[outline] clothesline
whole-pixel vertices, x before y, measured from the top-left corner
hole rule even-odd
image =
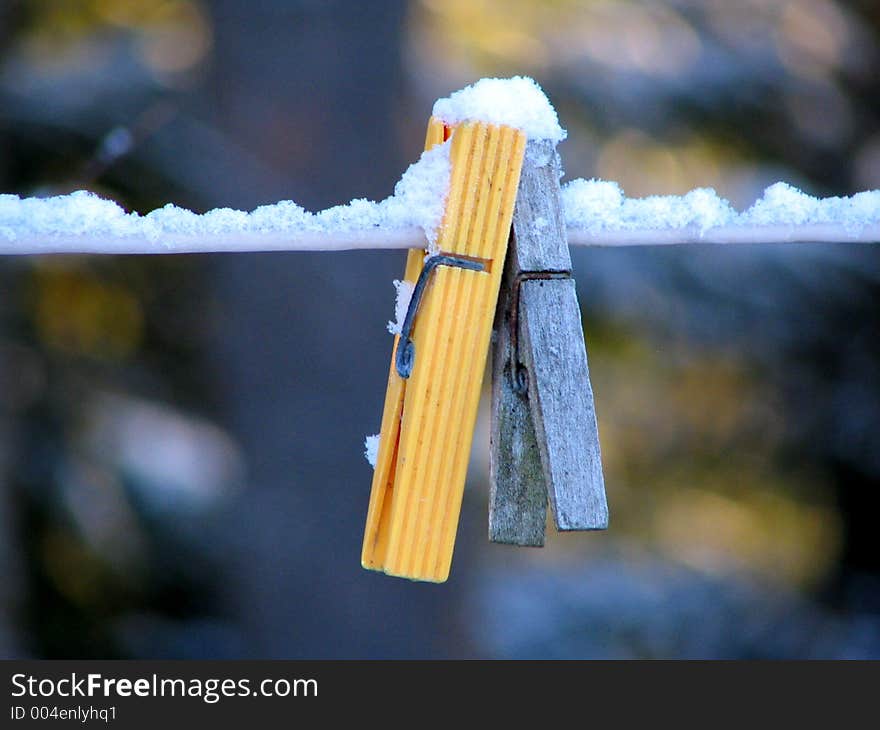
[[[360,199],[312,213],[290,200],[257,207],[251,213],[222,207],[200,214],[169,204],[141,216],[84,190],[43,199],[0,194],[0,254],[132,254],[303,251],[426,248],[442,224],[446,196],[451,184],[450,150],[453,138],[429,148],[403,174],[390,197],[378,202]],[[681,196],[659,195],[628,199],[617,182],[576,179],[561,186],[561,206],[570,246],[657,246],[691,244],[796,243],[819,242],[880,242],[880,190],[865,191],[848,197],[815,198],[782,182],[771,185],[749,208],[740,213],[710,188],[697,188]],[[432,116],[448,126],[474,119],[522,130],[530,141],[531,153],[550,160],[556,144],[566,136],[548,99],[532,79],[517,77],[510,79],[484,79],[435,103]],[[533,222],[537,234],[554,222],[538,217]]]
[[[233,234],[177,233],[155,239],[142,235],[44,235],[24,234],[11,239],[0,236],[0,255],[72,254],[161,254],[292,251],[332,251],[421,248],[427,246],[425,235],[419,227],[410,228],[298,233],[292,236],[279,232],[238,232]],[[834,224],[812,223],[799,225],[719,226],[701,231],[695,226],[674,229],[608,230],[593,231],[583,228],[568,228],[567,235],[570,246],[609,247],[689,245],[697,244],[716,245],[773,243],[880,243],[880,223],[855,228]]]

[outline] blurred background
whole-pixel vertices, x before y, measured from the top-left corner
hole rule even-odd
[[[880,510],[880,246],[759,246],[573,251],[601,433],[611,519],[608,533],[549,536],[545,550],[487,544],[488,423],[478,425],[451,580],[443,586],[414,584],[361,570],[358,560],[372,472],[362,456],[364,435],[378,431],[392,340],[386,332],[404,252],[113,257],[4,258],[0,271],[0,656],[61,658],[707,658],[880,657],[880,548],[873,516]],[[823,196],[880,187],[880,5],[870,0],[593,0],[377,0],[367,3],[338,0],[4,0],[0,5],[0,191],[36,196],[88,188],[142,213],[171,201],[201,211],[219,205],[244,209],[289,197],[314,210],[357,197],[384,198],[419,151],[433,100],[484,76],[532,75],[546,89],[570,135],[560,148],[568,175],[618,180],[631,197],[711,185],[742,209],[779,178]]]

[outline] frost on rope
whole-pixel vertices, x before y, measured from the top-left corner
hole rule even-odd
[[[328,234],[377,230],[387,231],[421,227],[430,243],[434,240],[442,218],[450,173],[449,144],[445,142],[422,154],[420,159],[409,167],[395,186],[393,195],[380,202],[359,199],[315,213],[307,211],[293,201],[284,201],[260,207],[249,213],[228,208],[215,209],[201,215],[169,204],[148,214],[127,213],[117,204],[85,191],[47,198],[21,198],[16,195],[0,195],[0,241],[14,242],[19,239],[79,236],[94,239],[144,238],[160,244],[165,238],[180,236],[204,237],[208,241],[211,237],[258,233],[279,233],[295,240],[297,234]]]
[[[364,455],[369,464],[375,469],[377,461],[380,437],[380,434],[370,435],[365,437],[364,448],[365,448]]]
[[[455,124],[469,120],[478,120],[493,124],[504,124],[524,131],[528,138],[548,140],[558,143],[566,138],[566,132],[560,127],[557,113],[539,85],[531,78],[518,76],[509,79],[485,78],[434,103],[433,115],[449,124]]]
[[[712,188],[695,189],[683,196],[651,196],[643,198],[626,198],[618,183],[605,181],[577,179],[565,184],[561,192],[568,229],[584,229],[592,233],[627,231],[673,230],[693,227],[702,234],[715,227],[726,226],[754,227],[820,224],[835,224],[853,233],[868,225],[880,223],[880,190],[866,191],[849,197],[815,198],[781,181],[765,189],[763,196],[744,212],[738,214],[727,200],[720,198]]]

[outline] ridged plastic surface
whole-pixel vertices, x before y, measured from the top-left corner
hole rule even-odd
[[[441,252],[478,259],[484,263],[484,272],[438,266],[421,302],[412,335],[415,348],[415,364],[409,380],[401,379],[395,370],[393,351],[362,554],[363,567],[414,580],[444,582],[449,575],[475,421],[526,140],[523,132],[507,127],[468,121],[452,129],[450,190],[437,243]],[[422,268],[425,251],[410,250],[404,279],[415,283]],[[427,128],[426,149],[443,141],[450,131],[432,117]]]

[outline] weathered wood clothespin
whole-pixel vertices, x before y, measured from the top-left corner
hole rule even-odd
[[[410,250],[404,279],[415,285],[401,334],[395,339],[362,553],[363,567],[414,580],[441,582],[448,578],[480,393],[526,143],[525,133],[511,127],[466,121],[450,129],[433,117],[428,127],[427,149],[451,136],[451,178],[443,222],[438,233],[437,254],[426,258],[424,250]]]
[[[607,528],[608,516],[595,412],[582,327],[560,199],[560,165],[554,144],[546,141],[529,141],[523,166],[495,326],[496,338],[493,362],[493,391],[491,433],[489,538],[493,542],[542,547],[544,541],[548,496],[558,530],[594,530]]]

